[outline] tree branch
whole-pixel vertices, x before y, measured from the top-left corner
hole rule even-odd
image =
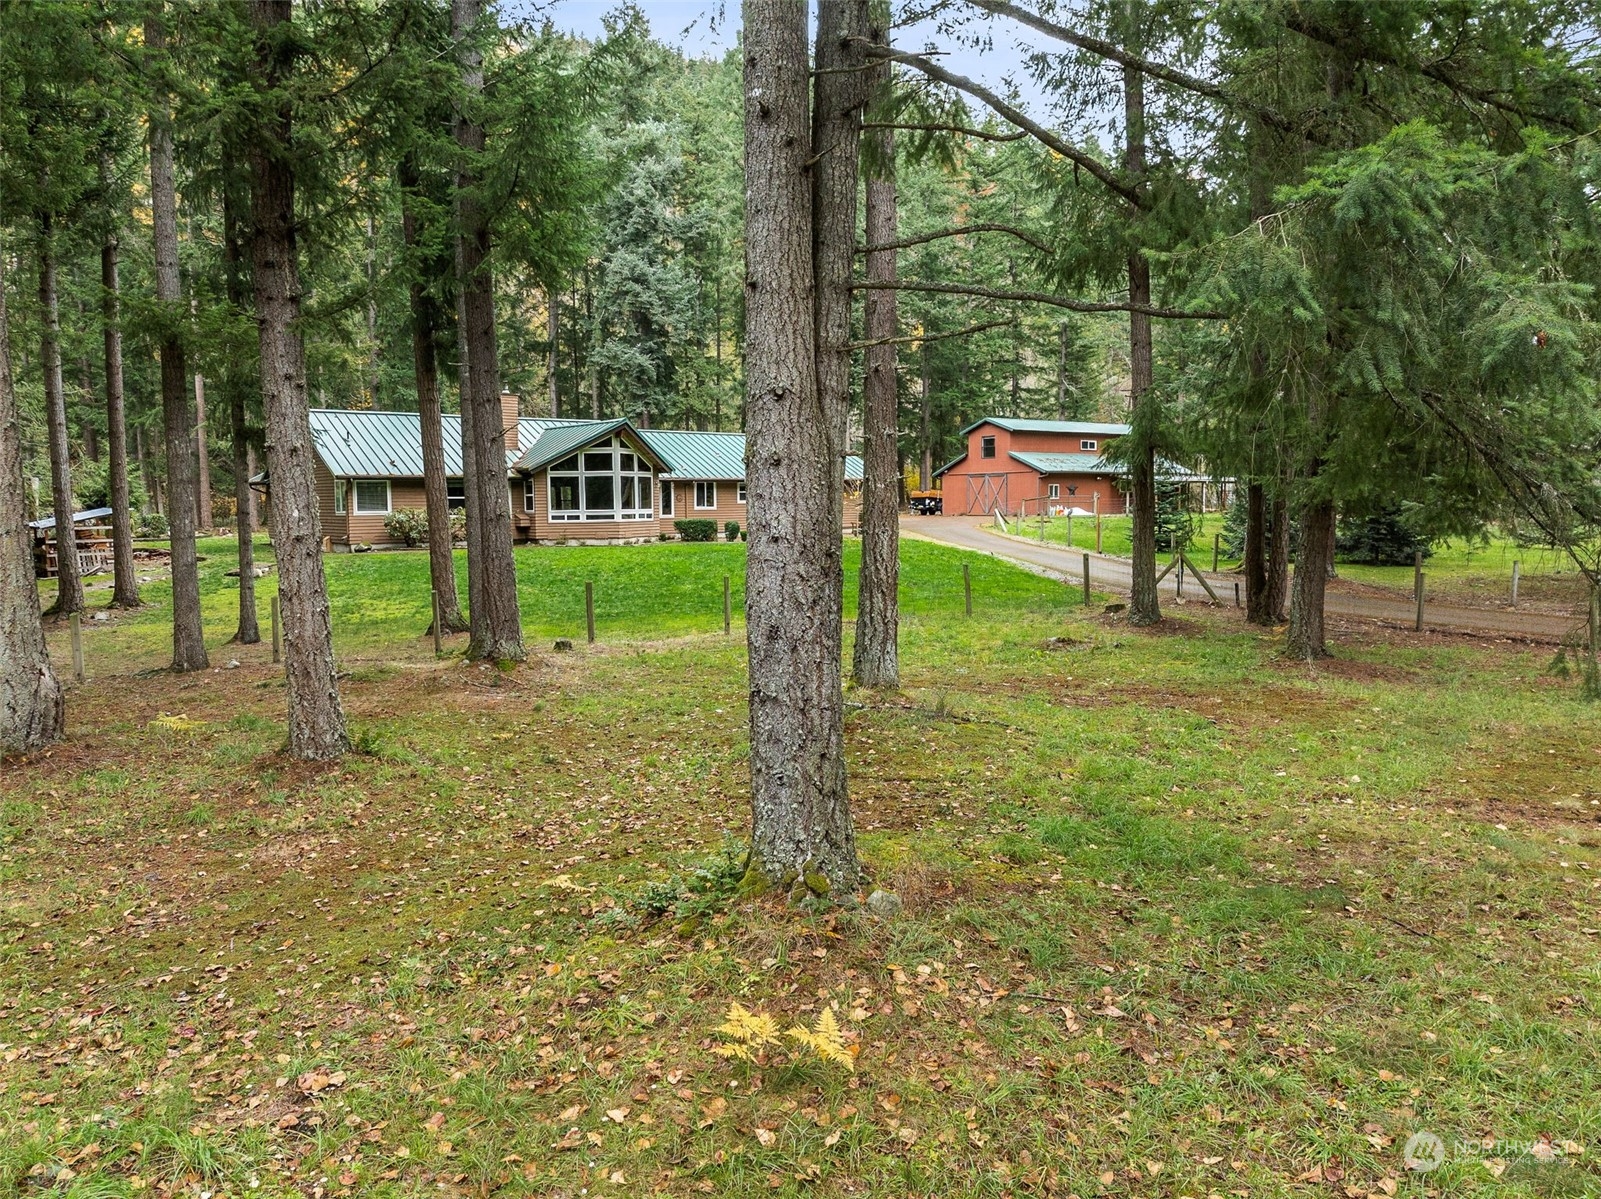
[[[961,236],[974,233],[991,232],[1005,233],[1017,238],[1044,253],[1050,253],[1050,246],[1031,233],[1008,225],[989,223],[977,223],[906,238],[893,242],[866,245],[858,248],[857,253],[862,254],[905,249],[945,238]]]
[[[1046,35],[1174,86],[1211,99],[1228,107],[1242,109],[1266,123],[1283,131],[1292,131],[1293,124],[1275,111],[1231,94],[1219,86],[1198,77],[1133,54],[1106,40],[1079,32],[1045,18],[1007,0],[967,0],[974,6],[997,16],[1005,16]]]
[[[1014,324],[1012,319],[991,321],[958,330],[935,334],[912,335],[883,338],[867,341],[851,342],[848,347],[854,350],[881,345],[916,343],[921,344],[969,335],[995,328]]]
[[[947,132],[993,142],[1012,142],[1021,140],[1029,135],[1021,130],[1007,134],[999,134],[967,127],[945,124],[923,124],[884,122],[864,122],[863,129],[885,129],[922,132]]]
[[[1191,311],[1117,302],[1099,302],[1078,300],[1047,293],[996,290],[978,286],[897,280],[877,282],[865,281],[852,284],[853,290],[895,290],[971,296],[1000,301],[1044,304],[1078,312],[1092,313],[1113,312],[1135,312],[1162,319],[1195,320],[1227,320],[1228,313],[1212,311]]]
[[[862,41],[864,51],[869,57],[902,63],[915,69],[927,76],[980,100],[1008,122],[1032,135],[1040,143],[1076,164],[1134,207],[1142,207],[1144,202],[1138,189],[1121,179],[1113,169],[1074,146],[1031,119],[983,85],[948,70],[920,55],[906,53],[866,39],[852,39]]]

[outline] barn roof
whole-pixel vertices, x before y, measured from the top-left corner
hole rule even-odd
[[[1084,473],[1117,474],[1125,473],[1125,468],[1120,464],[1107,462],[1099,454],[1083,453],[1045,453],[1012,451],[1009,456],[1041,474],[1075,474]]]
[[[959,432],[963,436],[982,425],[991,424],[1012,432],[1076,435],[1116,436],[1128,434],[1132,428],[1128,424],[1001,417],[989,416],[973,422]]]
[[[675,478],[736,481],[745,478],[745,436],[739,433],[638,429],[627,419],[593,420],[522,417],[517,424],[520,449],[507,451],[508,469],[535,471],[617,431],[626,432],[655,458],[665,474]],[[309,413],[314,444],[323,462],[336,477],[420,478],[423,474],[419,413],[311,408]],[[461,475],[460,418],[455,414],[442,415],[445,474]],[[859,481],[863,476],[863,461],[854,455],[846,457],[845,478]]]

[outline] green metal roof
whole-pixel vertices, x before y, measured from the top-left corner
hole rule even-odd
[[[1012,452],[1009,456],[1041,474],[1083,474],[1090,473],[1122,477],[1128,473],[1126,464],[1119,462],[1110,462],[1095,454]],[[1154,464],[1157,478],[1169,481],[1205,481],[1209,477],[1169,460],[1158,458]]]
[[[1097,436],[1117,436],[1129,433],[1132,427],[1128,424],[999,417],[990,416],[971,423],[959,432],[963,436],[982,425],[991,424],[1012,432],[1038,433]]]
[[[519,450],[508,450],[508,469],[535,471],[618,431],[644,448],[666,475],[676,478],[736,481],[745,478],[745,436],[739,433],[637,429],[627,419],[585,420],[522,417],[518,422]],[[423,477],[419,413],[313,408],[310,412],[312,436],[318,454],[335,477]],[[460,416],[446,413],[441,417],[446,475],[461,475]],[[845,460],[845,478],[858,481],[864,476],[861,458],[851,455]]]

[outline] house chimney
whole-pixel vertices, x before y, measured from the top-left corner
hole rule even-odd
[[[520,445],[517,423],[519,416],[519,396],[502,390],[500,397],[502,411],[503,427],[505,431],[506,447],[508,451],[520,451]]]

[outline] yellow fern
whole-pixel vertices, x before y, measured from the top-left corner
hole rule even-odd
[[[162,712],[153,720],[149,722],[150,727],[155,727],[177,732],[188,732],[204,727],[207,722],[192,718],[185,714],[170,715]]]
[[[752,1012],[737,1002],[732,1002],[724,1021],[716,1031],[729,1039],[727,1043],[717,1046],[715,1051],[722,1056],[753,1062],[757,1054],[763,1047],[780,1043],[777,1024],[772,1017],[760,1012]]]
[[[786,1030],[786,1035],[812,1050],[823,1060],[844,1066],[847,1070],[854,1070],[855,1058],[852,1048],[846,1044],[841,1030],[831,1009],[824,1007],[811,1030],[799,1025]]]

